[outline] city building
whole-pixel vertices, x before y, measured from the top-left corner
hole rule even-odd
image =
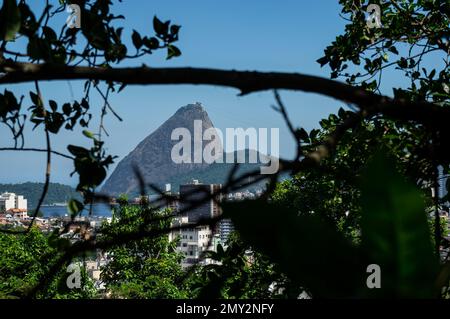
[[[19,219],[23,220],[28,218],[28,214],[26,209],[20,209],[12,208],[14,209],[9,209],[8,212],[12,214],[12,215],[15,219]]]
[[[172,197],[167,199],[165,207],[169,209],[173,212],[178,212],[179,210],[179,200],[178,196],[174,195],[172,195]]]
[[[149,200],[152,206],[154,207],[170,209],[174,213],[179,211],[179,198],[178,194],[174,193],[171,192],[171,184],[167,184],[166,183],[165,188],[164,196],[160,195],[161,194],[155,195],[149,195]]]
[[[84,267],[85,270],[93,282],[96,289],[103,290],[105,289],[105,284],[101,281],[101,277],[102,271],[101,267],[105,266],[108,262],[107,255],[97,251],[97,255],[95,259],[91,259],[82,261],[76,261],[71,263],[70,267],[71,269],[82,268]]]
[[[448,174],[446,174],[443,167],[439,165],[438,170],[438,180],[439,184],[438,191],[438,198],[440,199],[444,198],[447,194],[446,183],[448,178]]]
[[[228,239],[231,233],[235,230],[233,225],[231,219],[222,219],[221,221],[220,219],[218,230],[219,228],[219,237],[222,244],[226,246]]]
[[[195,223],[201,220],[216,217],[220,214],[220,208],[218,204],[220,200],[221,196],[217,196],[216,200],[211,196],[218,193],[223,185],[217,184],[202,184],[197,180],[193,180],[191,184],[180,185],[180,196],[179,203],[181,211],[187,210],[183,214],[183,216],[188,217],[189,222]]]
[[[27,210],[27,200],[21,195],[17,195],[14,193],[10,193],[6,192],[0,195],[0,212],[5,212],[9,211],[14,210],[17,212],[21,211],[22,212],[26,212]]]
[[[169,241],[178,240],[177,246],[177,250],[184,254],[185,257],[180,265],[184,268],[187,268],[199,262],[204,263],[209,263],[210,261],[206,259],[201,259],[204,252],[208,250],[215,250],[213,238],[213,232],[209,226],[205,225],[196,226],[196,224],[189,221],[188,216],[175,218],[171,226],[175,228],[182,226],[186,226],[182,228],[174,230],[169,234]],[[190,224],[193,227],[189,227]]]
[[[219,203],[222,199],[222,195],[219,194],[222,185],[218,184],[202,184],[198,180],[194,180],[189,184],[180,185],[180,190],[178,198],[175,195],[173,202],[167,204],[176,212],[180,213],[179,217],[174,219],[172,226],[176,228],[182,226],[181,228],[170,233],[169,240],[179,240],[177,249],[184,254],[185,257],[182,263],[182,267],[186,268],[196,263],[211,263],[211,260],[202,258],[202,253],[207,250],[216,250],[218,243],[226,247],[230,234],[235,230],[231,219],[222,219],[213,227],[206,225],[197,225],[199,221],[216,217],[221,214]],[[254,198],[255,194],[247,191],[233,193],[232,196],[228,195],[228,200],[241,200],[247,198]],[[166,185],[166,194],[170,194],[170,185]],[[212,196],[219,193],[214,199]]]

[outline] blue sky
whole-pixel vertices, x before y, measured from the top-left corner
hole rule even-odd
[[[145,63],[150,66],[186,66],[249,70],[299,72],[329,77],[329,69],[320,67],[315,61],[323,55],[323,49],[339,34],[344,30],[344,21],[339,16],[340,9],[337,1],[328,0],[316,1],[239,1],[231,0],[223,1],[201,0],[190,1],[134,0],[125,0],[121,3],[115,1],[114,12],[123,14],[128,18],[120,23],[125,27],[124,36],[129,39],[133,28],[144,34],[152,34],[152,18],[155,14],[162,20],[171,19],[173,23],[181,25],[179,46],[183,53],[180,58],[166,61],[163,52],[157,53],[142,60],[126,63],[126,65],[138,65]],[[123,158],[144,138],[158,127],[180,107],[196,101],[202,102],[215,126],[223,130],[227,127],[280,127],[280,154],[286,158],[294,155],[293,142],[280,116],[271,109],[270,105],[274,103],[272,92],[258,93],[239,98],[236,90],[206,86],[166,86],[129,86],[120,95],[113,94],[110,100],[112,105],[125,121],[119,122],[111,115],[107,117],[106,126],[110,136],[106,141],[109,152]],[[310,129],[318,126],[318,121],[343,105],[340,102],[317,95],[295,92],[281,92],[294,124]],[[0,152],[1,182],[43,181],[46,160],[44,154]],[[73,97],[67,81],[42,83],[41,88],[45,99],[53,99],[61,103],[82,97],[81,81],[72,83]],[[75,185],[77,179],[69,177],[72,167],[72,161],[54,158],[52,174],[52,181]],[[67,143],[88,145],[80,129],[73,132],[63,131],[59,136],[53,137],[53,149],[64,151]],[[40,129],[31,133],[29,124],[26,133],[26,147],[44,147],[44,136]],[[94,116],[98,119],[102,101],[94,93],[91,98],[91,105]],[[7,87],[28,96],[33,84],[21,84]],[[6,130],[0,126],[1,146],[11,146],[11,140]],[[96,130],[96,121],[92,121],[92,130]],[[29,107],[29,100],[24,105]]]

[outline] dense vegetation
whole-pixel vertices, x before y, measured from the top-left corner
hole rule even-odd
[[[299,288],[291,287],[288,279],[278,271],[276,266],[260,253],[251,253],[248,247],[239,238],[237,234],[232,235],[225,250],[220,244],[216,252],[210,251],[205,257],[213,259],[214,264],[206,265],[199,264],[184,272],[180,264],[183,257],[176,249],[177,241],[170,241],[167,233],[154,237],[103,250],[109,261],[102,269],[101,279],[107,290],[96,290],[92,281],[88,276],[85,268],[81,267],[81,276],[82,284],[80,288],[69,289],[66,282],[71,273],[64,268],[59,271],[44,291],[40,292],[38,298],[99,298],[107,296],[113,298],[244,298],[294,297],[299,294]],[[0,233],[0,280],[0,298],[17,298],[24,294],[35,285],[40,277],[47,272],[59,250],[67,246],[67,239],[59,239],[53,234],[44,234],[37,229],[33,228],[24,236]],[[148,204],[140,205],[131,205],[126,201],[119,199],[120,205],[114,209],[113,222],[103,225],[100,231],[102,238],[106,240],[118,234],[128,234],[135,231],[143,231],[142,226],[145,221],[157,217],[161,219],[146,225],[145,231],[160,231],[171,224],[170,211],[157,211]],[[83,261],[90,256],[80,256],[77,260]]]
[[[112,297],[143,298],[186,298],[188,289],[182,285],[183,274],[180,263],[183,257],[180,253],[176,252],[176,241],[170,242],[169,237],[166,235],[153,238],[144,239],[137,242],[131,242],[108,251],[110,261],[102,270],[102,281],[106,283],[106,288],[111,291]],[[119,199],[121,205],[114,210],[112,223],[104,225],[101,230],[102,236],[108,237],[123,233],[129,233],[135,231],[143,231],[142,226],[148,220],[157,217],[163,217],[171,214],[167,211],[158,212],[147,205],[130,205],[125,201]],[[169,227],[172,219],[166,218],[149,224],[145,227],[145,231],[157,231]]]
[[[26,235],[20,236],[0,233],[0,298],[19,298],[25,294],[37,284],[41,277],[47,273],[53,260],[57,252],[57,247],[56,242],[36,228],[32,228]],[[53,298],[57,299],[76,298],[90,298],[96,295],[95,289],[84,268],[81,268],[81,273],[82,289],[68,289],[66,282],[67,277],[69,274],[63,267],[53,279],[47,288],[38,294],[40,298]]]

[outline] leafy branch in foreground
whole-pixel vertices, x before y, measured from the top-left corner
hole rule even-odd
[[[304,286],[315,298],[371,297],[430,298],[439,296],[441,287],[435,287],[438,268],[437,258],[433,253],[421,193],[401,176],[390,161],[378,153],[371,161],[367,169],[361,177],[362,188],[361,207],[361,243],[355,243],[338,231],[336,227],[320,213],[286,206],[286,202],[279,200],[269,203],[259,200],[224,204],[224,215],[231,218],[245,242],[268,256],[279,265],[282,271],[299,286]],[[382,269],[381,289],[370,289],[366,286],[367,268],[370,264],[378,264]]]

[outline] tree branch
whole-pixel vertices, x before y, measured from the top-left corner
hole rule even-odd
[[[47,149],[33,148],[25,148],[7,147],[0,147],[0,151],[21,151],[40,152],[48,152],[48,150]],[[57,151],[51,150],[51,153],[71,160],[74,160],[74,157],[71,156]]]
[[[49,63],[41,64],[15,62],[11,60],[2,60],[0,64],[0,71],[5,72],[0,78],[0,84],[20,83],[38,80],[76,80],[85,79],[111,81],[131,85],[156,85],[179,84],[212,85],[236,88],[241,91],[241,95],[267,90],[278,89],[295,90],[320,94],[357,105],[362,109],[381,113],[395,119],[412,120],[434,127],[445,126],[447,120],[450,116],[450,110],[425,102],[412,102],[401,99],[393,99],[389,97],[377,94],[340,82],[321,77],[294,73],[243,71],[200,68],[150,68],[145,66],[132,68],[104,68],[80,66],[70,66]]]
[[[43,203],[48,191],[50,183],[51,165],[51,157],[52,151],[51,146],[50,135],[47,126],[47,122],[45,125],[46,149],[46,169],[44,186],[31,220],[29,226],[24,230],[18,230],[0,229],[0,232],[14,234],[24,234],[29,233],[36,219],[40,209]],[[35,84],[36,94],[37,94],[42,104],[44,100],[43,100],[38,81],[36,79]],[[46,116],[46,111],[43,105],[42,106],[45,118]]]

